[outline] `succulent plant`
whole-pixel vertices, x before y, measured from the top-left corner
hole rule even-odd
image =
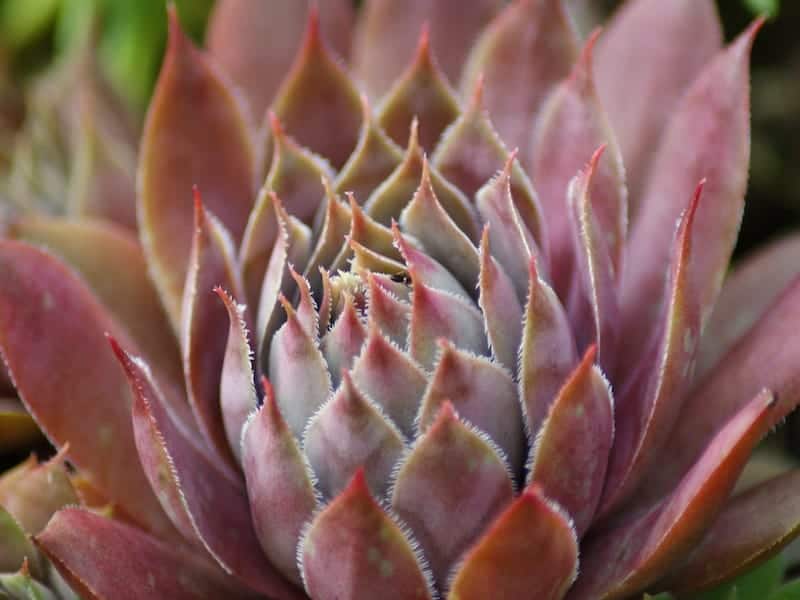
[[[800,531],[800,476],[792,471],[739,495],[730,494],[754,447],[797,403],[798,348],[786,337],[800,306],[797,239],[770,249],[725,278],[743,211],[749,156],[749,52],[761,20],[723,49],[713,1],[629,0],[604,31],[579,44],[559,0],[365,2],[350,48],[351,2],[322,0],[306,20],[306,2],[221,0],[214,11],[206,53],[188,41],[171,12],[169,46],[146,122],[138,160],[138,241],[130,231],[102,220],[23,216],[9,220],[0,249],[0,348],[21,400],[62,455],[51,466],[67,460],[78,469],[65,478],[87,508],[62,508],[43,529],[23,527],[12,509],[0,516],[32,540],[73,591],[85,599],[232,597],[285,599],[434,598],[626,599],[648,590],[686,594],[727,580],[772,556]],[[17,576],[33,586],[30,567]],[[462,73],[460,95],[449,86]],[[352,57],[346,68],[334,52]]]

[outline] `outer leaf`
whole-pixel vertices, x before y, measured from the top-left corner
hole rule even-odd
[[[392,506],[415,533],[428,560],[438,589],[444,589],[449,571],[497,514],[512,501],[513,493],[511,481],[505,465],[494,449],[483,437],[460,422],[448,401],[443,406],[435,422],[418,442],[398,471],[391,497]]]
[[[800,471],[791,471],[732,498],[703,540],[702,544],[692,553],[687,563],[670,576],[667,586],[672,592],[684,593],[706,588],[736,577],[777,553],[800,533],[800,514],[796,500],[800,483]]]
[[[698,290],[691,278],[691,265],[702,241],[696,234],[695,224],[704,191],[704,183],[700,183],[690,205],[681,218],[675,242],[668,283],[669,301],[663,312],[663,328],[652,351],[648,352],[631,387],[622,391],[616,419],[617,428],[601,512],[607,513],[632,495],[646,473],[654,464],[670,436],[670,432],[678,419],[686,419],[681,400],[687,391],[702,325]],[[665,465],[657,464],[657,470],[665,469]]]
[[[249,414],[257,407],[258,399],[254,385],[253,354],[249,341],[248,327],[245,317],[245,307],[236,303],[235,299],[218,286],[214,290],[222,301],[228,314],[229,327],[221,374],[219,395],[222,420],[229,446],[237,460],[241,464],[241,441],[243,428]]]
[[[188,524],[209,553],[224,569],[252,589],[263,594],[289,598],[300,598],[299,594],[264,557],[251,521],[248,499],[241,481],[233,474],[221,470],[203,454],[194,441],[176,427],[164,409],[159,393],[154,387],[145,368],[120,349],[115,348],[134,392],[133,420],[137,438],[137,446],[152,485],[181,530],[185,532]]]
[[[524,405],[528,428],[531,435],[536,435],[549,410],[550,406],[579,359],[570,327],[562,306],[552,289],[539,278],[534,260],[529,264],[529,287],[527,304],[525,308],[522,341],[519,351],[519,374],[520,396]]]
[[[573,526],[579,539],[587,530],[600,501],[614,435],[613,399],[609,383],[598,368],[593,365],[597,349],[592,345],[587,351],[583,359],[559,393],[551,407],[532,448],[529,479],[541,485],[544,494],[564,508],[574,521]]]
[[[69,478],[64,456],[65,452],[63,451],[45,463],[33,467],[5,489],[0,489],[0,505],[8,512],[27,534],[34,535],[39,533],[58,509],[78,502],[78,498]]]
[[[534,238],[522,220],[513,200],[511,183],[512,167],[515,163],[515,153],[511,154],[504,169],[478,191],[476,197],[476,204],[483,221],[488,225],[488,233],[495,257],[512,279],[520,301],[524,300],[527,289],[526,279],[529,262],[535,258],[538,265],[544,261]]]
[[[309,475],[308,467],[292,433],[288,428],[279,411],[271,386],[267,380],[263,379],[265,391],[264,405],[250,419],[242,436],[243,468],[247,484],[248,498],[256,534],[267,557],[284,575],[296,583],[300,583],[300,574],[297,559],[297,547],[303,526],[310,518],[317,505],[316,493]]]
[[[699,381],[750,328],[763,316],[779,295],[800,272],[800,237],[790,236],[764,246],[743,260],[726,279],[700,342],[695,379]]]
[[[754,38],[763,21],[758,21],[705,67],[675,110],[656,156],[643,196],[642,211],[633,228],[627,250],[630,257],[622,290],[623,327],[626,333],[621,360],[627,362],[640,355],[646,343],[647,329],[638,325],[652,320],[663,301],[663,274],[659,272],[669,256],[672,232],[665,224],[674,223],[697,182],[704,178],[708,181],[704,195],[705,199],[697,214],[695,227],[704,233],[698,239],[699,247],[689,266],[691,285],[698,295],[701,313],[701,323],[705,323],[718,294],[738,232],[743,210],[749,159],[749,55]]]
[[[627,191],[622,157],[603,107],[598,100],[594,81],[592,51],[599,32],[596,32],[587,42],[569,77],[554,90],[541,112],[532,148],[531,176],[536,183],[543,210],[547,218],[551,266],[554,288],[562,298],[567,298],[577,260],[572,233],[572,216],[569,203],[565,201],[570,183],[600,145],[606,145],[606,154],[603,161],[597,161],[591,183],[592,208],[602,237],[602,251],[609,256],[612,274],[617,278],[620,273],[627,226]]]
[[[287,3],[277,0],[219,0],[209,21],[207,44],[210,52],[225,70],[244,91],[248,99],[253,116],[261,117],[265,111],[290,68],[300,46],[309,8],[312,3],[304,0]],[[340,56],[348,56],[353,15],[353,5],[346,0],[317,0],[315,5],[320,11],[321,28],[326,38]]]
[[[473,48],[464,72],[461,89],[464,95],[473,89],[478,78],[484,76],[484,96],[486,105],[503,140],[512,148],[520,148],[523,164],[528,164],[529,148],[534,120],[545,98],[557,82],[566,77],[577,56],[576,38],[560,0],[515,0],[506,7],[485,30]]]
[[[158,84],[148,112],[141,148],[138,215],[144,249],[154,280],[174,326],[178,329],[181,297],[187,269],[192,237],[190,193],[193,185],[202,188],[206,205],[231,232],[236,241],[241,239],[253,201],[255,162],[250,130],[234,94],[227,84],[181,31],[174,8],[170,12],[170,40]]]
[[[315,598],[344,598],[355,600],[371,600],[378,597],[388,600],[430,600],[434,597],[431,584],[407,535],[381,508],[370,495],[363,470],[359,471],[341,494],[313,519],[302,540],[299,549],[303,579],[309,595]]]
[[[691,465],[717,428],[745,405],[748,394],[755,394],[761,385],[765,384],[776,390],[778,405],[773,412],[774,425],[793,410],[800,400],[797,373],[798,350],[795,345],[786,343],[786,323],[793,323],[800,319],[800,280],[796,280],[784,291],[746,335],[744,335],[707,375],[687,400],[681,410],[681,418],[669,436],[664,451],[671,457],[669,461],[650,473],[640,491],[650,497],[672,487]]]
[[[601,222],[608,216],[602,214],[604,208],[600,202],[598,186],[602,170],[600,166],[603,147],[593,155],[591,162],[571,182],[567,192],[573,235],[575,266],[580,277],[571,286],[567,307],[580,349],[593,342],[597,344],[600,365],[610,372],[615,366],[620,331],[618,284],[621,274],[613,254],[615,250],[613,241],[621,232],[612,232],[608,224]]]
[[[532,484],[495,521],[479,541],[467,554],[463,563],[456,571],[448,598],[452,600],[479,600],[492,597],[503,598],[533,598],[544,600],[560,600],[576,578],[578,563],[578,541],[568,516],[556,505],[546,499],[538,486]]]
[[[12,572],[20,568],[25,560],[34,560],[36,556],[36,550],[20,524],[4,507],[0,504],[0,533],[2,541],[0,545],[0,572]]]
[[[244,297],[243,285],[235,258],[235,253],[229,234],[213,215],[206,213],[196,189],[195,194],[195,232],[184,294],[182,313],[182,344],[184,369],[188,398],[199,427],[209,444],[219,455],[230,463],[235,464],[232,448],[229,444],[220,404],[220,386],[226,351],[226,334],[231,326],[228,313],[214,296],[213,289],[218,286],[228,289],[237,297]]]
[[[457,118],[460,112],[458,101],[435,61],[430,46],[429,30],[427,25],[423,25],[415,57],[404,73],[392,86],[382,101],[377,112],[378,123],[395,142],[402,146],[407,146],[409,127],[416,117],[420,123],[420,145],[428,152],[432,151],[445,128]]]
[[[157,293],[148,275],[145,259],[137,240],[128,232],[112,224],[87,218],[73,221],[35,216],[22,219],[11,224],[7,236],[46,247],[76,270],[83,278],[98,298],[139,344],[144,355],[172,382],[179,383],[182,379],[177,341],[171,329]]]
[[[344,165],[356,146],[359,135],[361,115],[360,99],[355,86],[347,74],[334,58],[321,35],[318,12],[315,7],[310,11],[304,40],[299,53],[286,79],[282,84],[273,103],[273,109],[299,143],[330,160],[337,169]]]
[[[576,599],[608,600],[625,598],[646,588],[666,573],[668,569],[690,549],[696,545],[726,501],[752,450],[771,425],[777,399],[768,391],[764,390],[754,398],[720,430],[698,460],[674,490],[662,503],[593,539],[586,548],[582,565],[582,576],[569,596],[570,600]]]
[[[492,256],[489,244],[489,234],[488,227],[484,227],[480,249],[481,267],[479,285],[480,294],[479,303],[484,319],[485,327],[493,358],[515,375],[518,367],[517,354],[522,338],[521,324],[522,320],[522,307],[514,289],[512,281],[497,261]]]
[[[276,213],[276,195],[280,200],[287,213],[295,216],[304,223],[311,223],[322,199],[326,194],[324,181],[333,179],[333,172],[325,160],[301,147],[285,133],[280,121],[270,112],[274,150],[271,167],[248,221],[240,251],[240,258],[249,305],[256,306],[259,299],[259,293],[272,252],[279,235],[280,229]]]
[[[595,67],[598,91],[618,138],[624,160],[632,201],[639,200],[650,162],[665,125],[677,106],[682,95],[701,70],[719,50],[722,44],[722,33],[714,2],[710,0],[678,0],[670,3],[657,0],[636,0],[625,3],[608,24],[597,45]],[[634,203],[631,213],[636,216],[639,207]]]
[[[320,490],[326,498],[333,498],[341,492],[356,472],[362,469],[370,491],[378,498],[385,497],[392,469],[402,454],[404,447],[402,435],[384,416],[376,405],[356,388],[348,371],[342,371],[342,384],[337,391],[312,419],[305,430],[303,448],[318,479]]]
[[[68,458],[81,468],[108,497],[119,505],[139,523],[160,534],[170,535],[172,530],[148,484],[137,458],[130,421],[130,398],[123,374],[109,350],[103,333],[110,332],[125,340],[124,334],[87,288],[58,261],[47,254],[19,242],[0,241],[0,271],[3,275],[0,285],[0,348],[22,401],[54,444],[61,445],[71,442]]]
[[[85,600],[98,600],[112,598],[123,600],[138,600],[149,597],[170,598],[176,600],[210,600],[241,593],[245,598],[256,598],[252,593],[245,592],[213,566],[195,555],[175,552],[175,548],[149,536],[137,529],[81,509],[71,508],[58,512],[44,532],[35,538],[36,544],[56,566],[61,574]]]
[[[425,23],[430,29],[433,52],[449,81],[457,81],[467,52],[483,27],[497,13],[501,3],[497,0],[475,0],[465,4],[457,0],[412,0],[399,4],[390,0],[367,0],[354,51],[354,61],[359,78],[364,80],[371,95],[376,96],[383,95],[401,73],[412,57],[415,44]]]

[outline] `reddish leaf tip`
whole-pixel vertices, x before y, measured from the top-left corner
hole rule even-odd
[[[484,93],[485,77],[483,71],[477,77],[468,105],[467,112],[473,114],[479,112],[483,109],[483,97]]]
[[[285,138],[285,131],[282,123],[277,115],[273,110],[268,110],[268,117],[270,125],[271,130],[273,135],[276,139],[280,140]]]
[[[260,380],[260,381],[264,396],[264,404],[277,407],[273,386],[267,376],[262,374]]]

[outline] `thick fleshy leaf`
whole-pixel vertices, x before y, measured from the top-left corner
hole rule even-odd
[[[317,506],[316,494],[307,465],[295,439],[282,417],[276,403],[271,385],[264,379],[265,396],[263,406],[250,418],[242,436],[242,461],[251,513],[256,534],[267,557],[284,575],[296,583],[301,583],[297,557],[297,548],[303,526],[311,517]]]
[[[362,210],[352,194],[348,194],[349,201],[352,215],[351,228],[348,236],[350,240],[358,243],[384,256],[398,261],[402,260],[402,254],[395,245],[395,238],[391,229],[377,222]],[[345,266],[341,256],[336,259],[337,266]]]
[[[483,105],[483,78],[479,78],[466,110],[444,134],[432,157],[432,165],[469,197],[473,198],[480,188],[509,162],[509,153],[492,123],[488,112]],[[522,221],[542,248],[547,248],[547,234],[537,196],[527,175],[518,162],[511,160],[511,194]]]
[[[244,296],[243,285],[236,261],[234,247],[229,234],[214,216],[206,212],[196,189],[195,202],[195,231],[184,293],[182,313],[182,347],[184,370],[188,398],[199,427],[211,447],[231,464],[235,463],[232,448],[229,444],[220,404],[220,387],[223,363],[226,355],[226,340],[230,325],[228,313],[213,292],[214,288],[220,286],[240,298]]]
[[[117,115],[109,114],[95,82],[84,80],[76,95],[75,129],[69,133],[75,138],[70,140],[72,158],[66,192],[69,214],[102,218],[116,223],[131,230],[136,229],[136,140],[127,123],[116,119]]]
[[[15,519],[13,515],[0,504],[0,541],[0,573],[6,573],[15,571],[20,568],[25,560],[34,561],[36,557],[36,550],[19,522]]]
[[[145,125],[139,167],[139,222],[143,244],[152,276],[174,326],[178,330],[180,306],[192,241],[191,190],[195,185],[203,191],[205,205],[231,232],[236,241],[241,239],[254,200],[255,158],[249,125],[235,94],[221,76],[180,29],[174,7],[170,11],[170,37],[167,52]]]
[[[353,297],[349,294],[345,294],[344,301],[344,307],[333,326],[327,333],[322,341],[321,348],[330,372],[333,386],[339,386],[340,378],[343,369],[350,369],[356,357],[360,354],[364,343],[367,337],[367,331],[355,307]],[[347,476],[348,480],[352,473]]]
[[[208,552],[225,570],[254,590],[263,594],[289,598],[301,597],[295,588],[285,580],[265,558],[251,522],[249,504],[243,483],[235,474],[221,470],[196,446],[196,442],[179,430],[164,409],[163,403],[144,366],[116,347],[119,360],[128,376],[134,394],[133,419],[138,449],[152,486],[159,492],[159,497],[182,531],[189,525]]]
[[[691,265],[696,253],[702,250],[702,240],[696,236],[695,221],[703,202],[704,184],[700,183],[688,208],[682,215],[675,241],[668,283],[669,302],[663,310],[662,327],[653,350],[649,349],[630,387],[622,389],[619,395],[614,448],[611,458],[601,512],[612,510],[631,495],[649,468],[654,465],[676,421],[686,419],[682,400],[691,381],[691,373],[702,326],[698,294],[691,278]],[[658,464],[656,469],[661,470],[665,466]]]
[[[41,439],[41,433],[35,421],[28,413],[18,400],[9,398],[0,398],[0,454],[16,451],[26,447],[31,447],[36,441]]]
[[[270,347],[269,362],[269,378],[274,388],[277,403],[289,427],[299,439],[302,435],[308,420],[327,399],[331,390],[331,380],[325,360],[314,339],[308,335],[288,301],[281,297],[287,320],[274,336]]]
[[[299,53],[289,73],[277,93],[272,109],[285,124],[286,128],[301,145],[327,158],[337,168],[343,167],[358,142],[362,114],[358,92],[348,75],[331,53],[320,31],[318,8],[312,7],[309,16],[304,40]]]
[[[412,235],[419,241],[430,256],[446,267],[467,290],[474,289],[479,277],[480,261],[477,251],[471,240],[475,238],[470,231],[465,231],[441,203],[430,171],[425,160],[420,183],[413,193],[413,198],[403,210],[400,216],[400,223],[404,231]]]
[[[676,221],[698,181],[707,178],[703,202],[698,211],[695,226],[702,235],[697,238],[698,247],[689,266],[691,284],[698,297],[701,313],[701,323],[705,323],[718,294],[741,223],[748,174],[750,126],[749,119],[749,57],[753,39],[763,21],[758,21],[706,66],[676,108],[657,152],[642,197],[641,214],[634,224],[627,247],[628,259],[622,291],[623,327],[625,334],[621,360],[628,362],[643,353],[648,329],[640,324],[653,321],[665,299],[663,291],[663,265],[668,262],[673,232],[665,225]]]
[[[481,267],[479,285],[480,294],[479,303],[484,319],[485,328],[494,359],[515,375],[518,367],[517,353],[522,339],[521,325],[523,312],[512,281],[491,253],[488,228],[484,228],[480,247]]]
[[[583,359],[554,400],[537,436],[531,455],[529,480],[540,485],[545,495],[563,507],[571,517],[577,535],[580,539],[588,528],[600,501],[614,435],[614,420],[613,399],[609,383],[598,367],[593,364],[596,357],[596,349],[593,345],[587,351]]]
[[[763,390],[721,428],[698,460],[666,499],[649,510],[593,538],[584,549],[580,578],[568,597],[572,600],[618,600],[643,590],[666,574],[667,570],[697,544],[723,506],[754,447],[773,423],[776,399],[771,392]]]
[[[462,93],[466,94],[473,89],[479,77],[484,76],[484,93],[485,103],[503,140],[512,148],[520,148],[523,164],[528,164],[531,137],[534,121],[546,97],[558,82],[566,77],[578,54],[576,38],[560,0],[514,0],[501,12],[484,32],[472,50],[462,80]]]
[[[222,422],[229,446],[237,461],[241,462],[241,447],[242,429],[249,415],[256,407],[258,399],[254,384],[253,355],[249,340],[248,326],[245,316],[245,306],[241,305],[222,288],[216,287],[215,291],[223,303],[228,314],[229,324],[227,340],[220,379],[219,397]]]
[[[478,357],[456,349],[450,342],[439,340],[440,352],[435,370],[424,394],[417,422],[421,434],[429,428],[445,403],[450,401],[461,418],[487,434],[501,449],[513,475],[521,473],[526,442],[521,407],[515,383],[510,373],[483,357]]]
[[[639,199],[652,157],[664,127],[683,94],[701,70],[719,50],[722,44],[722,33],[714,2],[710,0],[679,0],[668,2],[657,0],[633,0],[624,4],[611,20],[599,40],[596,49],[595,71],[599,96],[608,114],[622,151],[632,200],[631,215],[636,216],[639,207],[634,203]]]
[[[280,122],[270,113],[273,136],[274,154],[269,172],[248,221],[240,251],[240,259],[247,292],[248,303],[253,306],[257,305],[263,278],[280,230],[275,212],[276,206],[275,196],[279,197],[285,211],[307,224],[311,223],[326,193],[324,181],[333,179],[333,173],[326,161],[297,145],[295,141],[286,135]]]
[[[394,141],[402,146],[407,146],[410,125],[415,118],[420,122],[419,142],[424,151],[431,152],[447,126],[457,118],[460,112],[459,104],[452,90],[438,67],[431,51],[428,26],[423,26],[414,59],[404,73],[392,86],[377,109],[377,122]]]
[[[567,309],[580,350],[592,343],[597,344],[598,360],[606,372],[612,372],[615,365],[619,334],[619,308],[618,283],[620,275],[619,263],[615,263],[613,240],[623,234],[624,229],[612,232],[604,221],[600,180],[602,176],[601,164],[607,163],[609,159],[601,160],[605,149],[601,147],[593,156],[590,163],[570,183],[567,194],[570,211],[576,274],[571,275],[573,280],[567,302]]]
[[[260,293],[258,297],[258,307],[256,325],[256,341],[257,353],[262,364],[258,367],[265,368],[266,355],[274,333],[280,323],[280,310],[278,306],[278,299],[281,294],[291,296],[296,284],[291,276],[290,265],[301,270],[308,259],[311,249],[311,231],[301,222],[287,214],[277,196],[272,193],[270,202],[274,212],[274,219],[278,226],[277,235],[261,285]]]
[[[312,4],[318,8],[320,15],[320,26],[326,39],[340,56],[348,56],[353,15],[353,5],[347,0],[298,0],[286,3],[281,0],[218,0],[210,19],[207,42],[210,53],[246,94],[253,117],[261,117],[287,74],[300,47],[309,9]]]
[[[447,181],[436,171],[431,168],[419,145],[417,133],[417,123],[415,119],[411,127],[411,133],[408,146],[402,162],[388,178],[374,191],[367,201],[365,209],[370,216],[381,224],[389,225],[392,219],[397,219],[410,203],[419,189],[430,188],[435,195],[441,207],[457,226],[470,239],[477,239],[477,226],[472,208],[463,193]]]
[[[362,124],[357,145],[347,162],[341,169],[335,182],[337,192],[352,192],[360,204],[365,203],[374,190],[400,165],[403,159],[403,153],[402,148],[396,145],[377,123],[372,114],[372,109],[366,96],[362,96]]]
[[[524,314],[524,323],[519,358],[520,371],[519,375],[520,393],[530,434],[535,437],[548,412],[550,406],[579,359],[570,327],[565,312],[553,290],[539,278],[535,264],[532,260],[529,265],[528,298]]]
[[[32,575],[30,569],[30,564],[26,560],[16,573],[10,574],[7,573],[0,575],[0,590],[11,600],[59,600],[53,590],[40,583]],[[73,592],[67,591],[65,595],[71,594],[75,597]]]
[[[312,296],[310,286],[307,280],[301,275],[297,273],[291,265],[289,265],[289,272],[297,287],[299,298],[296,310],[298,319],[308,335],[314,339],[318,339],[319,333],[319,323],[316,305]]]
[[[437,339],[442,338],[451,341],[459,348],[480,355],[488,355],[488,349],[480,311],[471,302],[454,295],[428,287],[417,280],[413,280],[413,295],[411,321],[408,334],[408,346],[411,356],[425,368],[431,370],[436,362],[437,352]]]
[[[124,375],[109,350],[104,334],[110,332],[121,339],[128,339],[89,290],[64,265],[46,253],[19,242],[0,241],[0,254],[0,347],[21,399],[52,442],[57,445],[71,444],[68,456],[113,501],[118,504],[139,523],[158,533],[169,535],[172,530],[148,484],[137,458],[130,420],[130,396]]]
[[[143,598],[170,598],[176,600],[211,600],[238,594],[245,598],[256,598],[255,594],[243,590],[230,578],[200,557],[182,552],[132,527],[82,509],[70,508],[59,512],[40,535],[35,538],[36,544],[56,566],[60,573],[85,600],[103,600],[109,598],[124,600],[139,600]],[[298,594],[285,598],[301,598]]]
[[[403,521],[411,527],[430,565],[437,588],[444,589],[449,572],[472,543],[513,498],[513,488],[506,465],[484,436],[460,422],[451,404],[447,401],[442,407],[436,420],[419,440],[398,471],[391,496],[392,506]]]
[[[800,533],[800,514],[796,500],[800,487],[800,471],[794,470],[755,487],[731,499],[697,549],[693,551],[688,561],[672,574],[664,585],[672,591],[684,593],[706,588],[734,578],[777,553]]]
[[[368,316],[369,326],[380,332],[401,348],[405,348],[407,343],[408,328],[411,320],[411,308],[409,304],[400,300],[390,291],[380,285],[378,278],[375,273],[369,273],[367,277],[368,289]]]
[[[651,472],[642,487],[640,493],[659,494],[672,487],[681,476],[689,468],[718,427],[744,406],[748,395],[753,396],[763,384],[775,390],[779,404],[773,412],[773,425],[777,423],[796,407],[800,399],[797,374],[799,348],[794,343],[787,343],[787,324],[794,323],[800,319],[800,280],[796,279],[764,314],[748,333],[744,335],[707,375],[687,400],[681,410],[681,417],[670,434],[664,450],[671,460]]]
[[[515,161],[515,154],[512,154],[506,163],[505,168],[478,191],[476,195],[476,204],[483,221],[488,227],[488,233],[493,255],[508,274],[515,285],[519,300],[524,301],[527,290],[526,284],[528,267],[531,260],[536,260],[538,265],[542,265],[543,260],[539,249],[532,235],[523,222],[513,200],[511,187],[512,167]]]
[[[726,279],[700,342],[694,379],[699,381],[725,354],[766,312],[780,294],[800,272],[800,237],[789,236],[762,247],[739,263]]]
[[[393,222],[393,231],[396,247],[401,253],[409,272],[414,273],[413,277],[427,286],[451,293],[467,300],[472,298],[450,272],[439,263],[423,252],[414,247],[410,240],[401,233],[397,223]]]
[[[365,13],[359,29],[354,50],[354,62],[357,74],[366,83],[369,93],[374,96],[381,96],[388,90],[413,57],[415,45],[424,26],[428,25],[434,55],[448,79],[452,82],[457,81],[468,51],[483,28],[498,11],[502,3],[498,0],[475,0],[466,4],[457,0],[410,0],[401,4],[390,0],[369,0],[364,8]]]
[[[533,598],[544,600],[560,600],[575,580],[578,562],[578,541],[569,518],[561,509],[544,497],[541,488],[532,484],[500,515],[474,547],[470,550],[454,575],[448,598],[452,600],[481,600],[487,598]]]
[[[371,493],[380,498],[385,498],[390,477],[395,464],[403,453],[404,446],[402,434],[385,418],[380,409],[355,386],[348,371],[342,371],[341,386],[331,398],[310,421],[304,435],[303,449],[318,480],[319,489],[326,498],[333,498],[341,492],[355,473],[362,468]]]
[[[23,473],[12,485],[0,490],[0,505],[8,512],[27,534],[35,535],[45,528],[46,524],[58,509],[78,502],[78,498],[74,489],[70,482],[64,457],[64,450],[47,462],[36,466]]]
[[[370,325],[369,335],[361,354],[355,361],[352,372],[353,380],[360,389],[375,401],[404,434],[409,439],[413,437],[415,417],[427,384],[427,375],[410,357],[382,335],[377,324]]]
[[[561,298],[567,298],[576,261],[572,232],[572,215],[567,195],[570,182],[591,158],[596,149],[602,145],[606,146],[605,155],[602,161],[597,161],[591,184],[592,207],[602,236],[603,250],[610,257],[613,275],[619,276],[627,227],[627,191],[622,157],[606,115],[597,97],[592,70],[592,52],[598,33],[595,33],[589,40],[568,78],[555,89],[542,110],[532,147],[531,177],[535,181],[548,226],[551,267],[554,288]]]
[[[323,599],[344,598],[351,600],[372,600],[377,597],[387,600],[433,600],[432,585],[408,535],[393,519],[388,516],[370,494],[364,472],[360,470],[356,473],[346,489],[315,517],[309,526],[298,549],[305,586],[310,596]]]
[[[177,340],[170,326],[157,293],[149,277],[144,256],[136,238],[127,231],[106,222],[85,218],[75,221],[35,216],[14,221],[6,232],[7,236],[47,248],[75,269],[83,278],[98,298],[138,343],[144,355],[175,384],[181,382],[182,376]]]
[[[392,259],[353,240],[349,240],[348,245],[353,253],[352,259],[350,262],[351,271],[355,273],[362,273],[373,272],[395,278],[406,278],[406,269],[404,264],[396,260]]]
[[[308,280],[315,297],[321,298],[322,284],[321,267],[327,268],[335,263],[343,247],[343,240],[351,229],[353,215],[346,205],[342,203],[330,188],[326,187],[324,214],[321,228],[318,233],[315,246],[303,273]]]

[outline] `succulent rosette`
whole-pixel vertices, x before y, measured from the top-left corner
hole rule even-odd
[[[725,276],[743,213],[749,158],[749,54],[760,20],[724,47],[713,1],[630,0],[604,30],[580,42],[559,0],[365,2],[357,21],[350,1],[297,2],[221,0],[211,19],[207,52],[192,45],[171,13],[170,42],[139,147],[137,196],[138,236],[103,219],[23,216],[10,220],[0,248],[0,347],[20,398],[55,446],[69,445],[49,469],[69,460],[82,478],[66,477],[87,508],[63,508],[32,534],[36,547],[81,598],[466,599],[625,599],[649,590],[686,594],[727,580],[779,551],[798,532],[800,479],[794,471],[738,495],[731,492],[757,442],[800,402],[796,385],[800,347],[789,338],[800,307],[797,239],[787,239]]]

